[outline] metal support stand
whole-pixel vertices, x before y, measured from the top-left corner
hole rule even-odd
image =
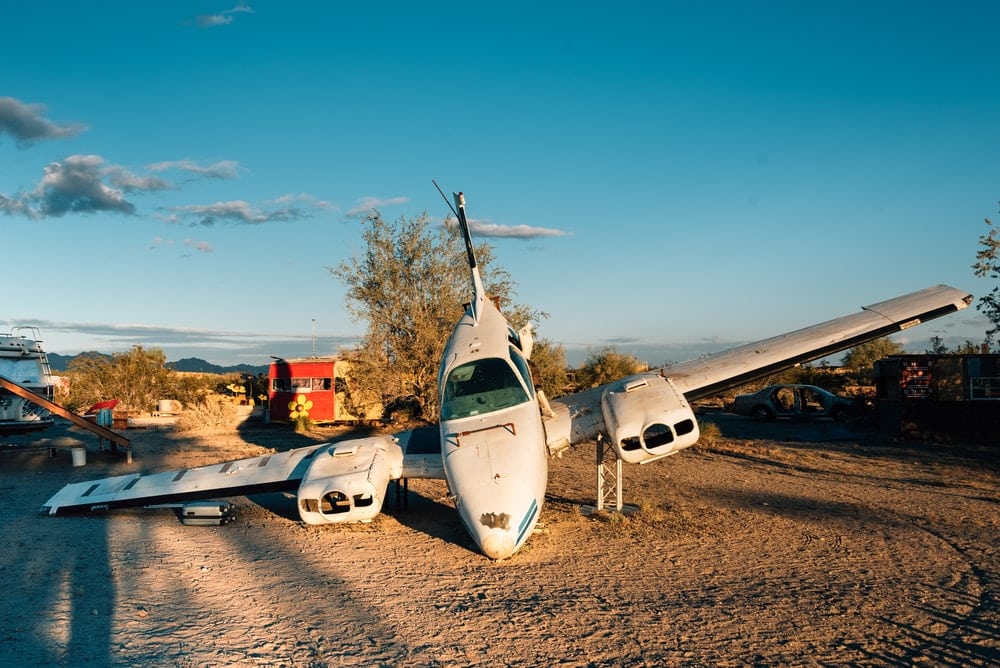
[[[596,508],[599,512],[607,507],[612,491],[605,488],[606,483],[610,480],[614,483],[613,495],[613,504],[615,512],[621,512],[623,507],[622,490],[622,462],[613,449],[606,447],[605,439],[599,435],[597,441],[596,454],[597,499]],[[614,470],[611,469],[611,465],[605,461],[606,455],[610,451],[614,458]]]
[[[395,506],[397,511],[408,509],[408,491],[408,478],[403,478],[394,480],[395,498]]]
[[[596,506],[582,506],[581,510],[585,514],[589,514],[606,511],[627,514],[631,514],[638,511],[638,506],[623,503],[623,472],[622,461],[613,448],[607,447],[606,441],[603,435],[598,435],[596,446]],[[607,461],[609,455],[614,458],[614,463]],[[613,483],[613,488],[609,487],[609,483]]]

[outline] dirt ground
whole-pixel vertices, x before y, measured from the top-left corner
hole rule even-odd
[[[126,510],[87,516],[47,517],[38,510],[63,484],[132,471],[155,471],[233,459],[328,440],[332,429],[299,436],[285,427],[250,421],[225,431],[129,430],[136,457],[131,465],[97,450],[97,440],[76,428],[58,425],[41,436],[6,438],[5,443],[86,444],[88,464],[73,468],[68,449],[51,459],[42,454],[0,454],[0,522],[4,544],[0,559],[0,665],[132,666],[611,665],[908,665],[983,666],[1000,664],[1000,466],[994,449],[883,446],[870,434],[837,424],[758,423],[719,412],[701,417],[719,426],[718,436],[674,457],[646,466],[624,468],[624,499],[641,507],[636,515],[585,515],[580,508],[595,501],[595,447],[580,447],[550,462],[550,489],[537,532],[512,560],[494,564],[475,551],[448,502],[443,481],[411,481],[408,510],[389,509],[371,525],[308,528],[298,523],[293,496],[278,494],[237,497],[238,521],[223,527],[184,527],[170,510]]]

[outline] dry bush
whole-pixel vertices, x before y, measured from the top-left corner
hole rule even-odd
[[[307,434],[314,430],[316,425],[308,416],[300,415],[292,420],[294,432],[298,434]]]
[[[595,512],[590,516],[607,524],[612,536],[641,540],[653,538],[657,532],[657,527],[662,524],[666,516],[662,509],[644,499],[634,508],[621,513],[611,509]]]
[[[177,431],[225,431],[233,429],[238,421],[237,411],[231,401],[214,397],[208,397],[192,405],[187,406],[178,419],[176,426]]]
[[[648,369],[648,364],[631,354],[618,352],[613,346],[608,346],[599,351],[590,352],[586,361],[576,372],[577,380],[581,389],[585,389],[616,381],[628,376],[642,372]]]
[[[722,437],[721,431],[718,425],[713,422],[705,422],[699,421],[698,423],[700,435],[699,439],[699,443],[711,445],[719,441]]]

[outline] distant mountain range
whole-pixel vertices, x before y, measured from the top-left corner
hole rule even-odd
[[[90,351],[81,353],[77,355],[67,356],[49,352],[47,356],[51,370],[54,372],[66,371],[69,363],[77,357],[84,355],[93,357],[94,356],[106,357],[109,361],[112,357],[111,355],[99,353],[95,351]]]
[[[221,374],[237,373],[260,374],[266,374],[268,370],[267,364],[258,366],[243,364],[231,366],[222,366],[214,364],[199,358],[186,358],[173,362],[167,362],[165,366],[176,371]],[[81,355],[105,357],[110,360],[112,356],[95,352],[86,352],[71,356],[66,356],[55,353],[48,353],[47,356],[53,373],[66,371],[69,363],[77,357]]]
[[[211,363],[199,358],[185,358],[174,362],[168,362],[165,366],[177,371],[189,372],[212,373],[221,374],[234,373],[267,374],[268,370],[268,365],[255,365],[242,364],[230,366],[221,366]]]

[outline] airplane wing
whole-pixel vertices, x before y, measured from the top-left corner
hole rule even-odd
[[[149,474],[136,473],[70,484],[66,485],[43,505],[42,511],[52,515],[75,511],[172,503],[201,499],[298,489],[300,512],[304,520],[320,523],[369,519],[380,510],[389,480],[401,478],[444,478],[438,432],[434,427],[401,432],[394,435],[381,435],[305,447],[238,460],[203,466]],[[343,508],[345,512],[331,512],[329,508]]]
[[[939,285],[864,307],[859,312],[767,339],[625,379],[551,401],[552,416],[544,421],[549,452],[555,454],[574,444],[584,442],[602,435],[608,436],[622,459],[629,463],[644,463],[676,452],[695,443],[698,436],[697,424],[688,402],[804,362],[820,358],[966,308],[973,300],[972,294],[944,285]]]
[[[310,446],[272,454],[198,467],[148,474],[136,473],[83,482],[68,484],[47,501],[42,509],[53,515],[70,511],[158,504],[207,498],[214,496],[227,496],[293,489],[298,485],[321,446]]]
[[[862,307],[861,311],[802,329],[667,367],[665,372],[690,401],[763,377],[792,366],[824,357],[917,325],[929,320],[966,308],[973,300],[972,294],[944,285],[938,285],[882,302]]]

